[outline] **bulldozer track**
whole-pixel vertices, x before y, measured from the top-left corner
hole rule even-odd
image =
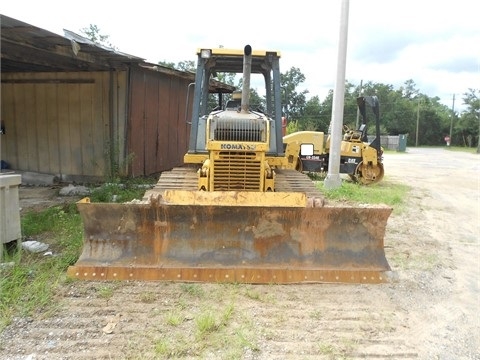
[[[312,180],[306,175],[295,170],[283,169],[275,169],[276,175],[276,179],[275,183],[276,191],[283,192],[304,192],[307,197],[322,198],[323,195]]]
[[[197,190],[197,169],[193,167],[177,167],[169,171],[163,172],[154,188],[146,193],[146,197],[154,193],[162,193],[167,190]],[[283,169],[276,169],[275,188],[276,192],[301,192],[305,193],[307,197],[316,198],[323,198],[322,194],[311,179],[306,175],[295,170]]]

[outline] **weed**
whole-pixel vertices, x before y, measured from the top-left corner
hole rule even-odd
[[[96,188],[91,191],[90,198],[91,202],[126,202],[130,201],[134,199],[142,199],[143,195],[145,192],[145,187],[141,186],[137,186],[133,184],[129,183],[125,184],[119,183],[108,183]]]
[[[253,300],[261,301],[261,295],[259,291],[254,289],[255,288],[249,287],[245,290],[245,295],[249,298]]]
[[[317,309],[310,313],[310,317],[313,319],[318,320],[322,319],[323,315],[322,311]]]
[[[335,353],[335,348],[330,344],[326,344],[322,343],[318,345],[319,351],[321,354],[326,355],[334,355]]]
[[[234,304],[231,304],[225,308],[223,312],[221,322],[223,326],[226,326],[231,318],[232,318],[234,310]]]
[[[175,326],[176,326],[180,325],[183,321],[184,318],[179,311],[175,309],[175,310],[170,311],[167,315],[166,321],[168,325]]]
[[[207,312],[201,313],[195,320],[196,327],[199,334],[202,336],[208,333],[212,332],[218,328],[218,325],[216,321],[215,317],[212,312],[208,311]]]
[[[236,333],[237,336],[240,344],[242,348],[247,348],[253,351],[259,351],[260,349],[257,344],[256,344],[251,340],[249,339],[250,335],[248,330],[242,329],[238,329]]]
[[[113,288],[111,286],[107,285],[103,286],[101,286],[97,291],[97,293],[100,298],[107,299],[107,300],[111,298],[113,296],[114,292]]]
[[[187,357],[188,355],[192,355],[192,352],[195,352],[195,345],[188,341],[183,335],[179,335],[172,338],[165,338],[159,339],[154,341],[154,350],[156,355],[155,359],[159,358],[162,359],[168,359],[175,358],[175,359]]]
[[[204,295],[204,291],[202,287],[198,284],[186,283],[182,283],[180,286],[182,291],[185,293],[195,297],[200,298]]]
[[[156,298],[156,297],[155,293],[149,291],[147,292],[143,292],[140,294],[140,298],[141,302],[146,303],[151,303],[155,302]]]
[[[339,348],[330,344],[320,343],[318,346],[318,350],[320,354],[325,356],[329,359],[336,360],[342,360],[347,359],[345,352],[346,351],[341,348]],[[342,346],[341,343],[340,346]]]
[[[154,345],[155,351],[156,354],[158,355],[165,356],[169,354],[171,347],[169,343],[166,339],[159,339],[161,340],[157,340]]]

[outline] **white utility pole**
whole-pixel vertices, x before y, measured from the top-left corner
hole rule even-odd
[[[349,0],[342,0],[341,6],[340,25],[338,51],[337,70],[337,74],[333,98],[333,102],[331,123],[330,146],[328,172],[324,182],[324,187],[328,189],[333,189],[341,186],[340,169],[341,146],[343,122],[344,106],[345,81],[348,31]]]
[[[451,144],[452,142],[452,135],[453,125],[453,121],[455,114],[455,94],[453,94],[452,107],[451,115],[450,130],[449,134],[450,140]]]

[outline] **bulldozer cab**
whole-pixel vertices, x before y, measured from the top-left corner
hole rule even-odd
[[[270,119],[269,127],[270,137],[267,152],[276,156],[283,154],[281,106],[280,69],[279,65],[280,51],[253,50],[249,44],[243,50],[219,48],[197,50],[197,68],[191,119],[191,125],[188,155],[205,153],[207,140],[204,132],[208,115],[208,97],[210,93],[210,83],[213,77],[220,73],[237,74],[243,75],[241,93],[233,93],[232,99],[227,102],[225,109],[237,109],[244,113],[250,111],[249,95],[250,91],[250,78],[253,73],[262,80],[265,91],[265,108],[262,113]]]

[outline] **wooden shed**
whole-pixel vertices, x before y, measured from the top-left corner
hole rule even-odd
[[[142,176],[156,174],[182,164],[188,145],[189,134],[188,117],[190,111],[193,89],[189,84],[194,82],[195,74],[176,70],[145,62],[144,59],[101,46],[70,31],[65,31],[65,37],[0,14],[1,30],[1,122],[2,128],[0,157],[11,169],[55,175],[61,182],[91,182],[107,180],[113,176]]]

